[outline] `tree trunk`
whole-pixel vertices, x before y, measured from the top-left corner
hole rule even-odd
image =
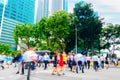
[[[91,44],[92,56],[94,53],[94,44],[91,43]]]
[[[29,42],[30,44],[29,39],[29,38],[26,38],[26,44],[29,49],[30,46]]]

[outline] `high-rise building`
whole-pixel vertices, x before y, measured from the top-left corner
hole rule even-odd
[[[37,0],[36,3],[36,9],[37,7],[36,12],[36,22],[39,22],[42,17],[48,17],[49,11],[49,0]]]
[[[50,14],[48,15],[51,15],[55,12],[60,10],[64,10],[68,12],[68,0],[51,0],[50,4],[49,8],[50,6],[49,10]]]
[[[68,13],[68,0],[63,0],[63,10],[67,11]]]
[[[63,0],[51,0],[50,3],[49,9],[50,13],[49,15],[51,15],[55,12],[59,10],[63,10]]]
[[[63,10],[68,11],[68,0],[37,0],[37,3],[36,1],[37,6],[35,7],[37,7],[36,12],[36,22],[39,22],[42,17],[47,17],[51,15],[55,12],[59,10]]]
[[[34,16],[35,8],[34,10],[35,6],[35,0],[3,0],[3,1],[1,0],[0,1],[1,1],[0,4],[0,25],[1,23],[0,28],[0,43],[4,43],[11,44],[13,49],[17,48],[16,47],[16,46],[13,36],[13,31],[15,27],[16,24],[19,23],[34,23]],[[7,1],[6,5],[4,5],[5,3],[4,1]]]

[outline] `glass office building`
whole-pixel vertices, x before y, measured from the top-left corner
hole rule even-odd
[[[36,16],[36,22],[39,22],[42,17],[48,17],[49,13],[49,0],[37,0],[37,4],[36,2],[37,6],[36,9],[37,7]]]
[[[37,6],[36,15],[36,22],[39,22],[42,17],[46,17],[50,16],[55,12],[59,10],[64,10],[68,12],[68,0],[37,0],[37,4],[36,2]]]
[[[67,11],[68,13],[68,0],[63,0],[63,10]]]
[[[64,10],[68,12],[68,0],[50,0],[50,4],[49,8],[50,6],[49,11],[49,15],[51,15],[55,12],[60,10]]]
[[[4,1],[6,0],[1,0],[0,5],[0,25],[1,23],[0,28],[0,43],[2,43],[11,44],[13,49],[17,48],[16,47],[16,46],[13,36],[13,31],[15,27],[16,24],[19,23],[34,23],[34,19],[35,5],[35,0],[7,0],[7,2],[4,8]]]

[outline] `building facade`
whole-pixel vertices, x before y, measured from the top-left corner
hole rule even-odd
[[[46,17],[50,16],[55,12],[59,10],[64,10],[68,12],[68,0],[37,0],[37,4],[36,2],[37,6],[36,13],[36,22],[39,22],[42,17]]]
[[[68,0],[63,0],[63,10],[67,11],[68,13]]]
[[[48,17],[49,13],[49,0],[37,0],[36,3],[36,9],[37,7],[36,12],[36,22],[39,22],[42,17]]]
[[[13,49],[17,48],[16,47],[16,46],[13,36],[13,31],[17,23],[34,23],[34,19],[35,5],[35,0],[5,0],[1,2],[0,3],[0,24],[1,22],[0,29],[0,43],[2,43],[11,44]],[[7,1],[6,5],[3,4],[5,4],[4,1]]]
[[[64,8],[63,3],[65,1],[61,0],[50,0],[49,13],[50,11],[49,16],[53,14],[55,12],[60,10],[64,10],[63,6]]]

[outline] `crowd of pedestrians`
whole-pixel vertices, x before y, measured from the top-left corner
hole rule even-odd
[[[109,68],[110,60],[107,54],[105,57],[103,55],[99,56],[98,57],[95,53],[93,56],[89,56],[87,53],[87,55],[83,55],[80,53],[74,54],[76,53],[70,52],[67,54],[63,51],[64,52],[53,52],[52,57],[53,58],[50,58],[50,54],[46,52],[43,54],[37,54],[35,51],[35,47],[30,47],[26,52],[22,53],[21,52],[17,53],[14,57],[10,55],[6,56],[6,55],[3,54],[5,53],[0,54],[0,67],[3,69],[5,69],[5,62],[7,66],[6,68],[7,68],[11,67],[12,63],[14,63],[14,67],[18,67],[17,68],[16,74],[20,74],[23,75],[24,73],[24,69],[28,69],[28,77],[30,74],[30,70],[34,70],[37,68],[35,67],[41,68],[41,66],[44,67],[44,70],[47,70],[49,64],[53,63],[53,66],[51,74],[53,75],[57,74],[58,76],[63,75],[65,75],[66,68],[69,68],[70,71],[74,73],[79,73],[81,70],[81,73],[85,73],[85,69],[89,69],[93,68],[96,72],[97,71],[101,69],[104,69],[104,67]],[[113,62],[115,66],[117,66],[117,62],[118,62],[116,58],[112,60],[114,61]]]

